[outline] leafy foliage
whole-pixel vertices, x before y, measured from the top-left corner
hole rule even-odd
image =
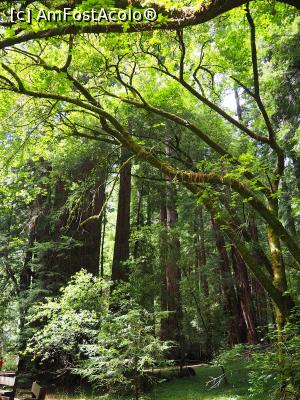
[[[299,309],[296,308],[291,319],[284,328],[282,333],[284,340],[279,349],[276,340],[278,333],[273,327],[271,327],[269,336],[266,340],[266,346],[265,350],[254,353],[249,367],[250,371],[249,376],[249,380],[251,385],[250,392],[254,395],[259,395],[269,399],[278,398],[283,399],[293,399],[299,397],[300,385],[300,358],[299,317]]]
[[[97,387],[105,388],[111,393],[119,394],[134,393],[137,400],[139,398],[144,384],[151,386],[156,378],[148,376],[152,369],[166,364],[165,359],[165,354],[170,347],[170,343],[162,342],[155,333],[155,322],[152,314],[131,303],[126,305],[126,307],[130,306],[127,312],[122,311],[119,313],[109,313],[102,323],[101,328],[94,343],[81,346],[84,352],[87,357],[75,371],[85,377]]]
[[[62,367],[68,369],[76,364],[81,357],[80,348],[80,344],[93,341],[107,307],[107,302],[103,295],[104,291],[108,289],[108,284],[102,280],[93,276],[82,270],[73,277],[66,287],[62,288],[60,297],[54,298],[48,298],[45,302],[34,305],[31,312],[28,317],[28,325],[35,331],[28,344],[26,351],[41,362],[48,361],[57,363]],[[33,329],[34,326],[40,326],[39,330]]]

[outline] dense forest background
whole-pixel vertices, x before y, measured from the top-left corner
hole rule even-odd
[[[155,23],[94,25],[40,22],[11,24],[7,18],[9,8],[60,10],[63,2],[1,1],[0,141],[0,288],[0,338],[4,357],[20,354],[19,373],[24,380],[38,378],[47,383],[77,384],[79,376],[105,391],[141,394],[145,385],[145,369],[168,364],[171,359],[182,368],[188,362],[210,362],[221,354],[224,358],[252,354],[252,392],[264,398],[300,399],[299,302],[300,276],[300,119],[300,6],[296,0],[251,2],[205,1],[195,4],[153,4],[159,15]],[[90,1],[72,1],[69,5],[85,11],[101,3]],[[140,5],[134,1],[131,6],[139,9]]]

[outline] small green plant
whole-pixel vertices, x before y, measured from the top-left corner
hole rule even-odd
[[[170,348],[171,343],[162,341],[155,336],[153,325],[154,320],[153,315],[142,309],[137,305],[130,302],[130,307],[122,307],[121,312],[110,312],[102,323],[96,342],[96,343],[81,346],[87,357],[75,371],[88,379],[96,387],[105,388],[110,394],[123,394],[134,395],[135,399],[140,399],[144,387],[154,383],[154,377],[151,378],[151,369],[167,364],[164,357],[166,351]]]
[[[208,381],[206,385],[213,389],[219,386],[223,383],[228,386],[228,379],[227,377],[225,368],[226,364],[229,364],[235,361],[240,358],[245,349],[245,347],[243,344],[239,344],[231,348],[223,351],[215,358],[213,363],[221,369],[222,374],[216,377],[213,377]]]

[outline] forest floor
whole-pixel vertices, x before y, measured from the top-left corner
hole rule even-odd
[[[217,388],[212,388],[212,378],[216,378],[221,375],[220,367],[204,366],[196,368],[196,376],[185,378],[179,378],[159,384],[150,394],[144,395],[143,400],[231,400],[250,400],[248,389],[249,387],[247,379],[246,363],[237,363],[226,366],[227,373],[228,385],[221,383]],[[67,395],[59,393],[58,394],[48,395],[46,400],[118,400],[115,397],[80,394]]]

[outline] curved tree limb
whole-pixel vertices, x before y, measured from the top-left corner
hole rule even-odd
[[[151,5],[156,8],[156,11],[170,18],[167,22],[144,22],[133,24],[126,30],[127,33],[148,31],[161,30],[176,30],[191,26],[198,25],[211,20],[237,7],[247,4],[249,0],[212,0],[207,4],[201,4],[198,9],[191,7],[186,7],[176,10],[168,10],[156,4]],[[73,35],[88,33],[96,34],[117,33],[124,33],[124,24],[120,23],[110,23],[108,24],[90,24],[84,25],[80,24],[76,25],[72,24],[36,31],[26,32],[16,36],[4,39],[0,41],[0,50],[17,44],[28,42],[32,40],[45,39],[58,36]],[[290,5],[300,10],[300,4],[298,0],[275,0]]]
[[[193,172],[178,170],[168,163],[155,156],[151,150],[137,143],[118,120],[108,112],[99,107],[83,101],[78,98],[73,98],[57,94],[41,92],[36,92],[25,88],[16,73],[10,69],[7,65],[3,65],[4,69],[13,76],[19,86],[12,85],[10,90],[30,97],[48,99],[70,103],[96,113],[103,119],[111,124],[113,128],[108,125],[103,125],[102,129],[107,132],[133,153],[159,170],[171,180],[176,180],[186,185],[196,185],[204,183],[221,185],[231,187],[245,199],[263,218],[285,244],[297,262],[297,269],[300,269],[300,249],[297,243],[294,239],[284,227],[277,217],[276,218],[261,199],[260,199],[245,185],[246,183],[229,177],[211,173]],[[4,90],[8,90],[6,86]]]

